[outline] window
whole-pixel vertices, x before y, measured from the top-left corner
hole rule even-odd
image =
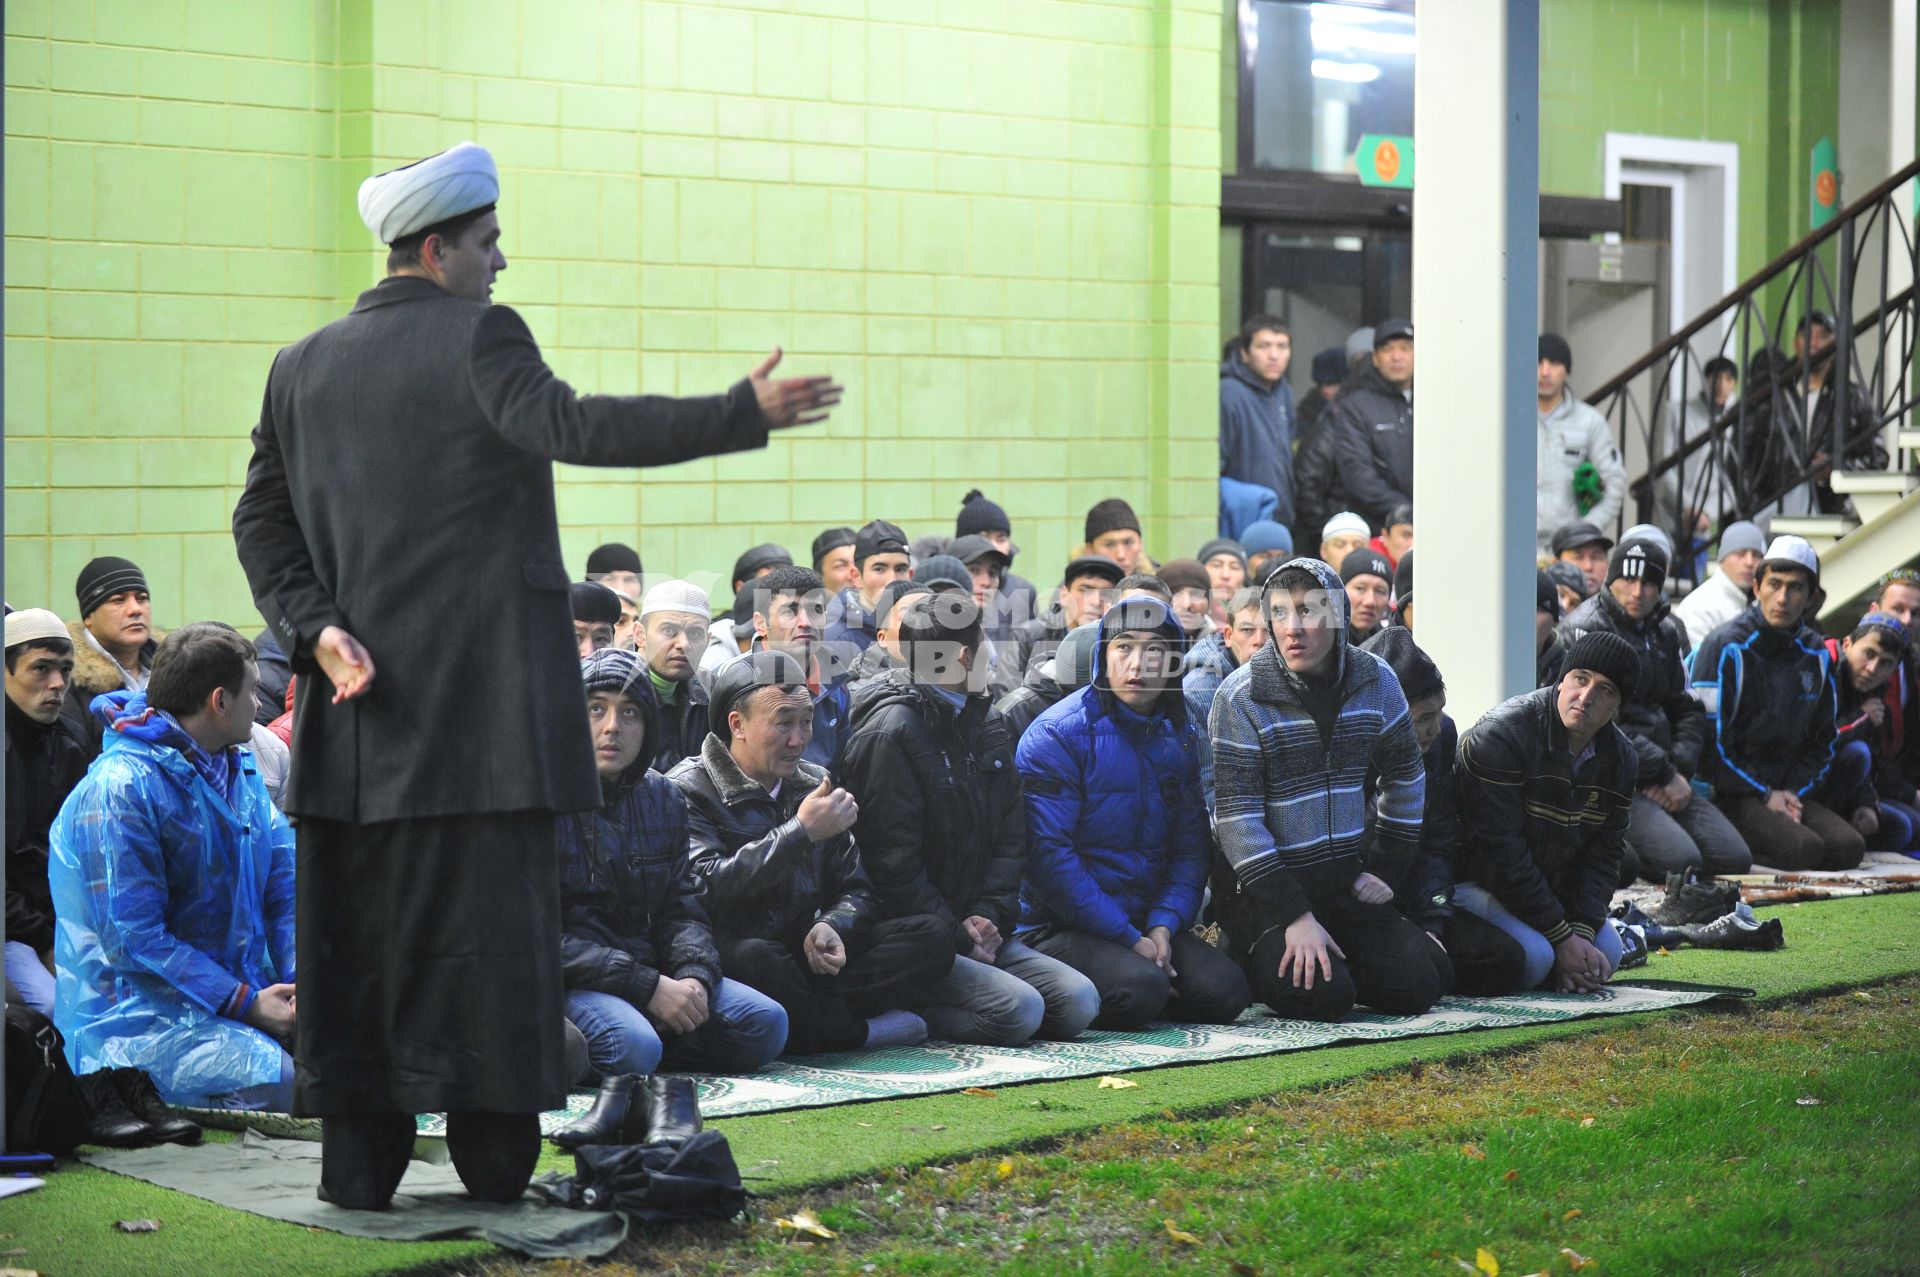
[[[1243,92],[1252,96],[1251,156],[1245,154],[1249,139],[1242,138],[1243,170],[1250,159],[1252,169],[1353,173],[1355,149],[1362,134],[1413,134],[1414,17],[1406,8],[1362,3],[1330,3],[1301,0],[1241,0]]]

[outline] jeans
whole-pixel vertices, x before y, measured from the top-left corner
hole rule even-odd
[[[1920,807],[1884,798],[1879,801],[1877,809],[1880,825],[1874,836],[1866,840],[1870,850],[1920,855]]]
[[[991,966],[966,957],[957,957],[949,974],[908,1005],[925,1018],[932,1036],[954,1042],[1001,1046],[1019,1045],[1042,1032],[1052,1039],[1073,1039],[1092,1022],[1099,1009],[1099,995],[1092,982],[1066,964],[1038,952],[1017,940],[1005,940]]]
[[[1632,799],[1627,841],[1639,858],[1640,872],[1651,881],[1664,882],[1667,873],[1699,871],[1714,875],[1743,874],[1751,870],[1752,856],[1742,836],[1712,803],[1697,795],[1676,813],[1667,812],[1644,794],[1636,793]]]
[[[584,990],[568,991],[565,1014],[586,1039],[592,1074],[603,1078],[620,1074],[652,1074],[663,1066],[679,1071],[738,1073],[754,1071],[778,1057],[787,1039],[787,1014],[776,1002],[746,985],[724,978],[710,992],[708,1019],[689,1034],[663,1034],[642,1009],[616,995]]]
[[[1489,892],[1477,883],[1465,882],[1456,885],[1453,905],[1492,923],[1521,945],[1527,957],[1516,991],[1538,988],[1551,973],[1555,958],[1554,946],[1544,935],[1516,917]],[[1608,979],[1617,971],[1622,955],[1622,945],[1618,932],[1604,919],[1591,943],[1606,957]]]
[[[1443,929],[1446,952],[1456,974],[1452,992],[1469,996],[1492,996],[1522,988],[1529,957],[1524,947],[1503,929],[1472,912],[1457,907]]]
[[[56,981],[30,945],[15,941],[6,941],[4,948],[4,967],[6,977],[24,1004],[49,1018],[53,1017]]]
[[[1095,1028],[1132,1031],[1158,1018],[1183,1023],[1231,1023],[1250,1005],[1251,995],[1245,977],[1230,957],[1187,930],[1171,935],[1169,960],[1176,974],[1172,977],[1128,946],[1066,928],[1043,927],[1022,934],[1021,939],[1040,952],[1080,972],[1098,992],[1098,1015]]]

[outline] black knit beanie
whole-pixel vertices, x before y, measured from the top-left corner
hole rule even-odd
[[[1396,613],[1403,609],[1411,601],[1413,590],[1413,550],[1410,549],[1400,557],[1392,578],[1392,603]]]
[[[1011,533],[1010,519],[1003,507],[985,497],[979,489],[972,489],[963,497],[960,511],[956,518],[955,537],[992,532]]]
[[[1361,645],[1362,649],[1384,660],[1393,671],[1407,700],[1411,702],[1444,690],[1444,683],[1437,665],[1414,641],[1411,630],[1396,626],[1385,628]]]
[[[1339,566],[1340,576],[1343,584],[1351,584],[1353,580],[1362,575],[1372,575],[1391,587],[1398,571],[1384,555],[1370,548],[1363,548],[1348,553]]]
[[[1641,671],[1641,658],[1630,643],[1610,631],[1591,630],[1582,632],[1567,651],[1562,663],[1563,672],[1581,669],[1607,677],[1619,691],[1622,702],[1631,700],[1637,687]]]
[[[1569,343],[1562,336],[1552,333],[1542,333],[1538,340],[1538,359],[1558,363],[1570,373],[1573,366],[1573,358]]]
[[[1124,499],[1111,498],[1099,502],[1090,509],[1086,517],[1084,531],[1084,541],[1090,544],[1103,534],[1117,530],[1131,530],[1139,534],[1140,524],[1132,508]]]
[[[638,575],[644,574],[641,558],[635,549],[620,543],[607,543],[596,548],[588,555],[585,572],[590,576],[618,571],[632,572]]]
[[[82,622],[108,598],[115,594],[130,591],[149,591],[148,583],[141,569],[127,559],[107,556],[93,559],[82,568],[76,581],[76,595]]]
[[[1662,586],[1668,571],[1668,558],[1663,548],[1653,542],[1635,540],[1622,543],[1611,555],[1606,581],[1608,585],[1621,578],[1650,583],[1656,587]]]
[[[1536,603],[1536,612],[1547,612],[1556,622],[1562,617],[1563,611],[1557,586],[1544,570],[1537,570]]]

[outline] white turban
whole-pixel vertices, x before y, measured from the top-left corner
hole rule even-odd
[[[390,244],[411,234],[497,202],[500,191],[496,164],[488,151],[472,142],[463,142],[450,149],[410,165],[370,177],[359,186],[358,209],[365,224],[382,243]]]

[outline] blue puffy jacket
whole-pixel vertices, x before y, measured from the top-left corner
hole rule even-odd
[[[166,713],[148,710],[145,693],[120,691],[96,697],[92,712],[106,724],[101,755],[67,800],[50,833],[49,879],[56,912],[56,1024],[66,1038],[70,1065],[78,1073],[131,1065],[148,1072],[168,1102],[202,1104],[211,1096],[280,1080],[283,1052],[273,1039],[237,1019],[262,987],[295,980],[294,834],[255,772],[252,754],[236,747],[210,759]]]
[[[1029,833],[1028,864],[1021,892],[1021,928],[1063,926],[1129,947],[1154,925],[1181,932],[1197,918],[1207,874],[1211,843],[1199,777],[1199,743],[1176,682],[1164,692],[1154,714],[1137,714],[1116,700],[1106,686],[1106,647],[1124,613],[1130,628],[1139,628],[1140,613],[1179,650],[1183,635],[1167,607],[1155,599],[1133,599],[1108,611],[1093,657],[1093,684],[1074,691],[1038,717],[1021,737],[1016,757],[1025,790]]]

